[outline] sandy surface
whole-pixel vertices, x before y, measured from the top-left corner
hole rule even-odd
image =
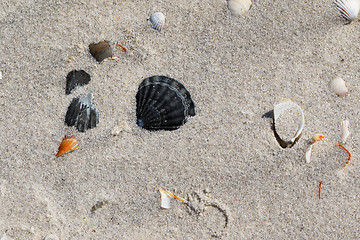
[[[224,239],[359,239],[360,203],[359,159],[360,133],[359,105],[360,91],[360,23],[346,24],[334,7],[331,0],[305,1],[292,0],[286,1],[257,0],[246,16],[235,17],[230,14],[224,1],[159,0],[91,1],[25,1],[0,0],[0,69],[2,73],[0,90],[0,239],[208,239],[218,237]],[[148,132],[136,126],[135,99],[137,88],[143,79],[153,75],[166,75],[181,81],[191,93],[198,113],[177,131]],[[271,119],[261,117],[277,103],[289,97],[303,108],[306,125],[299,142],[291,149],[281,149],[271,129]],[[100,113],[100,124],[94,129],[81,133],[64,125],[64,117],[71,99],[93,92],[95,104]],[[98,64],[89,53],[87,47],[93,41],[108,40],[119,59]],[[71,95],[65,95],[65,80],[67,73],[74,69],[83,69],[91,75],[91,84],[76,89]],[[336,146],[340,139],[338,124],[345,119],[349,120],[352,134],[345,146],[353,153],[348,167],[341,168],[348,158],[345,151]],[[175,200],[170,210],[160,210],[159,188],[164,188],[190,201],[192,208]],[[78,138],[80,146],[78,150],[60,157],[54,157],[64,134],[73,134]],[[330,91],[329,82],[337,76],[345,78],[351,93],[341,99]],[[327,139],[314,147],[312,162],[306,165],[304,158],[308,140],[314,133],[323,133]],[[166,29],[160,33],[152,29],[147,19],[155,11],[162,11],[167,17]],[[117,136],[112,136],[111,131],[120,124],[129,127]],[[97,201],[107,201],[103,207],[91,212]],[[128,48],[127,54],[115,45],[119,43]],[[320,180],[322,184],[321,200],[317,199]]]

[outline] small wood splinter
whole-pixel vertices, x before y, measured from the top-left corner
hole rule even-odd
[[[319,183],[319,199],[321,199],[321,193],[322,181]]]
[[[338,146],[347,152],[349,156],[348,155],[348,160],[347,161],[342,168],[343,168],[348,164],[351,159],[351,153],[344,147],[340,144],[337,144],[337,146]]]

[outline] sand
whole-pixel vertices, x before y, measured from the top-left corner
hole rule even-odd
[[[1,0],[0,5],[0,70],[2,74],[0,87],[0,239],[265,239],[359,239],[360,201],[359,167],[360,135],[359,131],[360,65],[359,22],[346,25],[330,0],[308,1],[255,1],[248,14],[240,17],[231,16],[224,1],[159,0],[93,1],[87,0],[51,1]],[[190,92],[195,103],[197,114],[177,131],[148,132],[136,126],[135,99],[138,86],[144,78],[154,75],[166,75],[183,83]],[[283,149],[278,145],[271,127],[271,119],[262,116],[284,99],[291,99],[302,107],[305,115],[305,126],[301,139],[291,148]],[[83,133],[64,125],[64,117],[70,100],[93,92],[95,105],[101,114],[98,127]],[[65,95],[65,77],[73,69],[83,69],[92,76],[87,86],[77,88],[71,95]],[[88,44],[108,40],[118,59],[99,63],[89,54]],[[352,152],[351,162],[343,169],[347,153],[335,145],[340,141],[339,124],[344,119],[349,119],[351,135],[344,146]],[[79,150],[58,157],[54,157],[64,134],[73,134],[79,139]],[[189,205],[172,200],[172,209],[160,209],[160,188],[164,188],[189,201]],[[329,84],[334,77],[342,77],[348,84],[351,93],[341,98],[330,91]],[[164,12],[167,22],[163,32],[154,31],[147,19],[156,11]],[[314,146],[311,163],[305,164],[305,151],[309,140],[314,133],[322,133],[327,138]],[[112,130],[119,125],[127,126],[118,136],[112,136]],[[98,201],[106,203],[100,208],[91,211]],[[322,184],[321,199],[317,196],[320,181]],[[129,50],[125,53],[118,47],[119,43]]]

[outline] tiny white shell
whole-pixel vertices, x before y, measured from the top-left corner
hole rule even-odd
[[[342,143],[345,143],[346,141],[346,140],[350,134],[348,127],[349,127],[349,121],[347,120],[345,120],[340,123],[340,132]]]
[[[251,0],[227,0],[227,6],[230,11],[233,15],[238,16],[242,15],[249,11],[250,8],[252,4]]]
[[[345,82],[342,78],[338,77],[331,81],[330,86],[331,90],[340,97],[344,96],[349,92]]]
[[[155,12],[157,13],[152,14],[149,19],[151,23],[153,28],[159,31],[161,31],[163,28],[165,24],[165,18],[164,14],[160,12]]]
[[[334,2],[335,6],[340,13],[343,18],[350,22],[351,22],[356,19],[359,13],[360,7],[360,1],[358,0],[335,0]]]
[[[171,207],[171,199],[173,199],[173,198],[169,193],[168,191],[161,189],[159,190],[161,197],[161,208],[166,209],[170,209]]]

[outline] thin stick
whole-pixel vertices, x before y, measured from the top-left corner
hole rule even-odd
[[[122,44],[118,44],[116,45],[122,48],[124,52],[127,52],[126,48],[121,45]]]
[[[319,185],[319,199],[321,199],[321,193],[322,181],[321,181]]]
[[[351,154],[346,148],[339,144],[337,144],[340,148],[344,149],[348,154],[349,156],[347,161],[342,168],[343,168],[348,164],[351,159]]]
[[[168,194],[174,198],[179,200],[183,202],[185,202],[185,200],[179,197],[178,197],[172,193],[168,191],[167,192]]]
[[[163,189],[159,189],[160,192],[163,192],[174,198],[179,200],[185,203],[186,201],[183,199],[175,195],[169,191]]]

